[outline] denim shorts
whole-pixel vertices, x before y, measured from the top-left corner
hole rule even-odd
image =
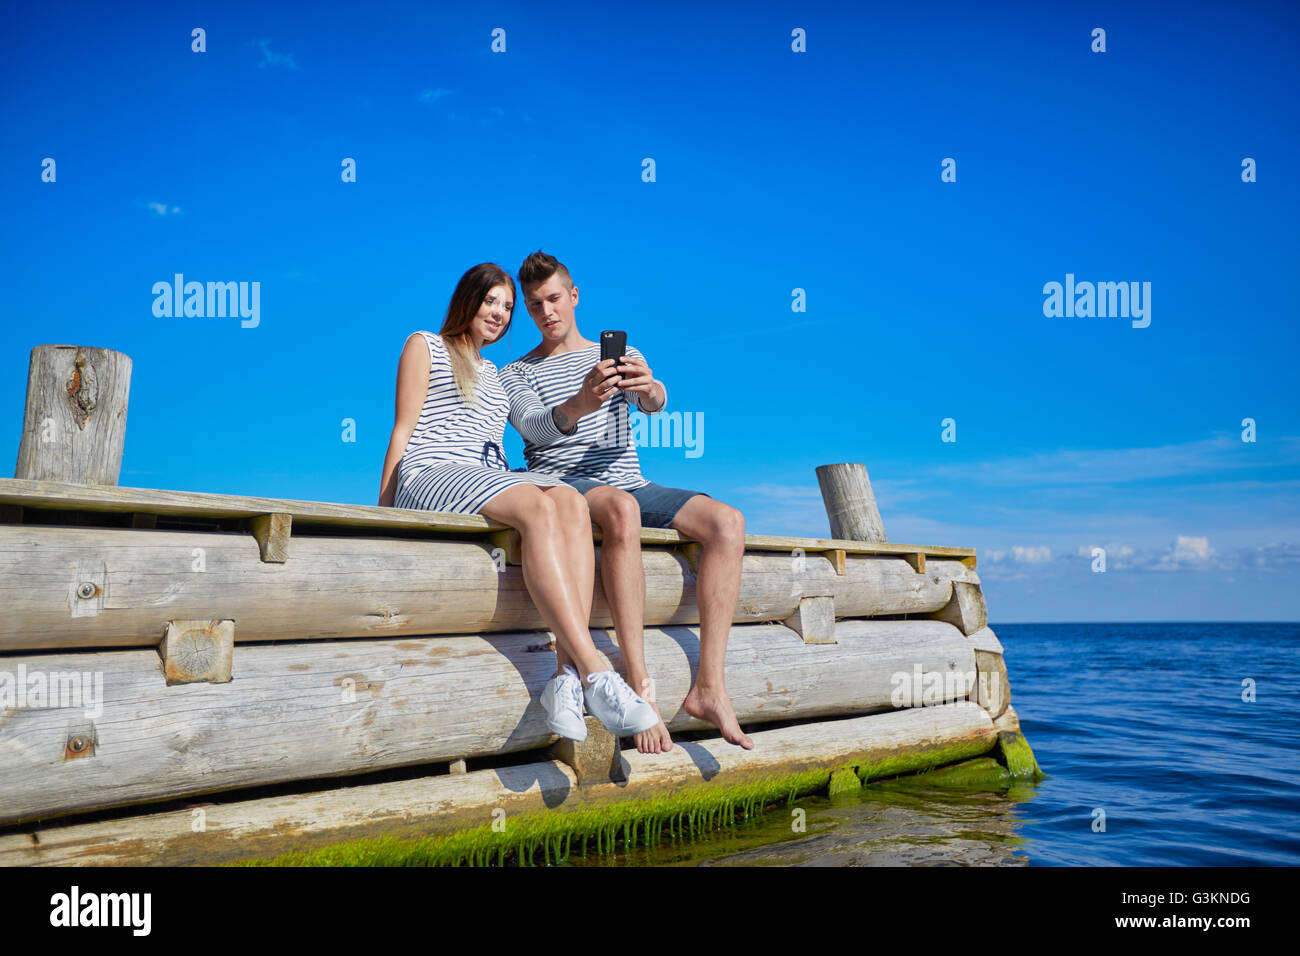
[[[691,498],[697,495],[709,496],[703,492],[667,487],[651,482],[640,488],[627,492],[635,498],[640,508],[642,527],[670,528],[672,520],[683,505]],[[588,491],[605,483],[596,480],[579,477],[561,479],[584,495]]]

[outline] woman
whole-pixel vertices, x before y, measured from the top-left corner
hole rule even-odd
[[[617,673],[604,667],[587,630],[595,571],[590,516],[583,495],[552,475],[509,471],[501,444],[510,406],[494,364],[480,355],[483,346],[500,340],[510,325],[515,296],[515,281],[496,264],[484,263],[471,268],[458,282],[439,334],[420,331],[409,336],[399,364],[395,423],[382,475],[379,505],[460,513],[476,513],[520,531],[523,580],[546,625],[574,665],[559,668],[541,695],[551,731],[577,741],[587,737],[582,703],[616,736],[633,735],[657,725],[659,718],[652,706],[632,691]]]

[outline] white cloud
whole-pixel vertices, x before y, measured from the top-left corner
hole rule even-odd
[[[157,216],[177,215],[182,213],[181,209],[174,205],[169,207],[167,203],[149,202],[144,205]]]
[[[452,90],[438,88],[426,89],[421,91],[418,98],[420,103],[429,104],[451,94]]]
[[[1051,560],[1051,550],[1048,546],[1032,547],[1012,546],[1012,554],[1013,560],[1023,563],[1039,563]]]

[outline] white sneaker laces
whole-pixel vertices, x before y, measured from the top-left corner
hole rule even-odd
[[[614,675],[607,675],[596,680],[593,685],[616,709],[620,717],[625,717],[628,709],[634,702],[634,695],[631,689],[625,683],[618,681]]]

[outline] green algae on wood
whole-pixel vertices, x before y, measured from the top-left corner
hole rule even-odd
[[[652,798],[584,809],[537,811],[506,819],[500,830],[487,825],[446,834],[412,838],[383,837],[358,839],[306,852],[289,852],[270,859],[247,860],[233,865],[314,866],[414,866],[554,865],[575,855],[604,855],[664,841],[686,840],[758,815],[776,802],[790,803],[799,797],[818,792],[834,795],[883,778],[925,771],[989,753],[998,741],[982,736],[929,750],[903,752],[869,763],[814,770],[734,784],[704,784]]]
[[[863,782],[858,778],[854,766],[846,766],[835,770],[831,773],[828,788],[828,796],[834,796],[840,793],[860,790]]]
[[[953,743],[926,751],[907,751],[886,757],[872,763],[856,766],[857,774],[864,784],[881,779],[907,773],[928,771],[940,766],[985,754],[996,745],[996,741],[986,737],[979,737]]]
[[[1041,780],[1046,776],[1038,766],[1032,750],[1023,734],[1018,731],[1003,731],[998,736],[998,747],[1008,771],[1012,777],[1018,780]]]
[[[966,789],[993,790],[1004,790],[1014,782],[1008,769],[992,757],[979,757],[935,769],[906,779],[920,785],[925,785]]]
[[[614,854],[621,842],[624,849],[659,841],[666,833],[672,839],[687,839],[756,815],[772,804],[826,789],[831,772],[816,770],[729,786],[702,786],[688,792],[584,810],[535,812],[507,819],[499,831],[488,825],[450,834],[409,839],[392,837],[364,838],[306,852],[286,853],[269,860],[248,860],[234,865],[315,866],[417,866],[502,865],[510,861],[523,866],[563,862],[572,852]]]

